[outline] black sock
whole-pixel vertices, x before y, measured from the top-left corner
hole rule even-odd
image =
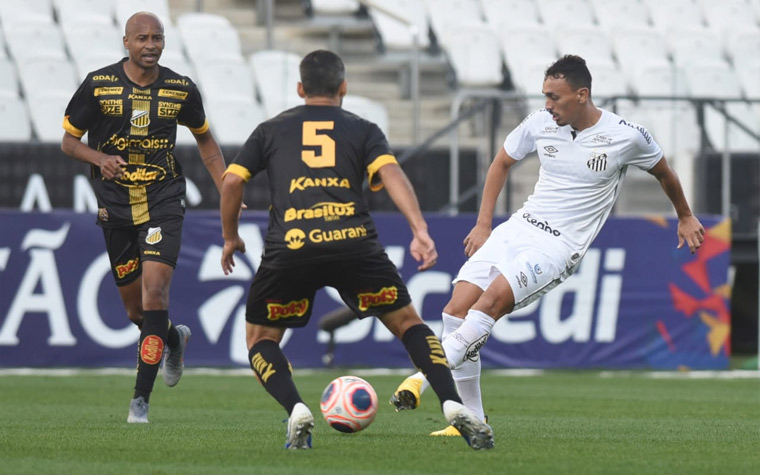
[[[292,379],[292,369],[289,362],[276,342],[269,340],[261,340],[252,347],[249,352],[249,362],[259,381],[268,393],[276,399],[286,410],[289,415],[296,403],[303,402]]]
[[[172,348],[176,348],[179,344],[180,338],[179,334],[175,327],[171,321],[168,321],[169,325],[167,337],[167,341],[166,342],[168,347]]]
[[[406,348],[414,365],[423,373],[440,400],[441,404],[448,399],[457,402],[462,402],[459,396],[440,341],[426,324],[418,324],[408,329],[402,337],[402,341]]]
[[[168,332],[168,310],[151,310],[144,311],[144,315],[140,338],[140,344],[138,350],[138,364],[134,398],[142,396],[145,402],[149,402],[150,396],[159,368]]]

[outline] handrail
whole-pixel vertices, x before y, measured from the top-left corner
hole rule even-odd
[[[413,123],[412,138],[415,145],[420,141],[420,71],[419,58],[420,42],[419,37],[420,33],[418,28],[413,22],[384,7],[371,0],[359,0],[359,2],[365,6],[381,12],[396,21],[401,23],[407,27],[409,32],[412,37],[412,48],[410,52],[410,92],[412,104],[412,113]]]

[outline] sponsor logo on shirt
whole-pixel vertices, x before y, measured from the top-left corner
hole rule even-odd
[[[363,225],[361,226],[325,231],[319,229],[315,229],[309,232],[309,240],[312,242],[317,244],[326,242],[339,241],[350,239],[354,239],[367,236],[367,231]]]
[[[166,118],[173,119],[177,117],[181,109],[182,105],[181,103],[176,103],[164,101],[159,101],[157,108],[157,117],[162,118]]]
[[[158,94],[159,97],[165,97],[183,100],[187,98],[188,92],[169,89],[159,89]]]
[[[93,92],[94,96],[115,95],[121,95],[123,91],[124,87],[96,87]]]
[[[296,250],[301,248],[304,246],[306,237],[305,233],[301,230],[297,228],[293,228],[288,231],[285,235],[284,239],[287,244],[287,248],[292,250]]]
[[[592,137],[591,141],[592,143],[603,144],[609,145],[612,141],[612,139],[608,136],[602,134],[598,134],[593,137]]]
[[[166,79],[165,82],[167,84],[172,84],[185,86],[189,86],[189,82],[187,80],[183,79]]]
[[[558,132],[559,128],[558,126],[545,126],[541,133],[546,134],[555,134]]]
[[[166,176],[166,171],[162,168],[156,165],[150,164],[128,164],[123,166],[122,165],[123,172],[122,176],[113,180],[117,183],[124,186],[144,186],[154,182],[163,180]]]
[[[552,158],[556,158],[555,154],[559,152],[559,150],[555,147],[551,145],[544,147],[545,155],[546,156]]]
[[[326,221],[334,221],[346,216],[353,216],[355,213],[355,203],[323,202],[315,205],[308,209],[302,209],[290,208],[285,211],[284,218],[285,223],[295,220],[324,219]]]
[[[101,99],[99,102],[102,114],[108,116],[123,116],[123,99]]]
[[[119,80],[118,76],[112,75],[95,75],[90,79],[93,81],[100,81],[115,82]]]
[[[309,305],[309,299],[303,299],[301,300],[295,300],[286,304],[272,303],[267,303],[267,308],[268,312],[267,319],[273,321],[286,318],[297,317],[303,317],[307,312]]]
[[[647,143],[647,144],[651,144],[652,139],[648,131],[642,126],[637,124],[627,122],[622,119],[619,122],[619,124],[625,125],[639,131],[642,135]]]
[[[331,177],[327,178],[319,178],[299,177],[291,180],[290,191],[291,195],[295,190],[302,191],[308,188],[317,187],[328,188],[332,187],[343,188],[350,188],[350,181],[346,178]]]
[[[526,274],[522,272],[520,272],[519,276],[517,275],[515,276],[517,280],[519,288],[527,288],[528,283]]]
[[[151,150],[149,151],[165,149],[170,147],[170,143],[168,138],[159,138],[155,137],[139,138],[119,137],[115,134],[109,138],[106,144],[114,145],[118,150],[122,151],[128,148],[132,149]]]
[[[544,220],[543,222],[536,219],[529,213],[523,213],[522,218],[526,220],[530,224],[550,234],[558,237],[562,233],[558,230],[552,229],[548,222]]]
[[[380,291],[372,293],[361,293],[357,294],[358,300],[358,306],[361,311],[366,311],[370,308],[383,306],[392,304],[396,302],[398,298],[398,289],[394,286],[382,288]]]

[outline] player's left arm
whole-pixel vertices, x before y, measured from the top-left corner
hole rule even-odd
[[[224,241],[221,263],[224,274],[227,275],[232,272],[235,265],[234,254],[236,250],[245,253],[245,243],[240,236],[238,231],[239,225],[240,211],[243,199],[245,182],[244,178],[233,172],[234,173],[225,173],[222,182],[220,205],[220,210],[222,229],[222,233]]]
[[[679,250],[686,242],[692,254],[700,247],[704,239],[705,230],[701,223],[693,214],[685,197],[680,181],[675,173],[668,163],[664,155],[653,168],[647,171],[656,178],[672,203],[678,216],[678,246]]]
[[[410,253],[420,264],[417,270],[425,270],[431,267],[436,263],[438,254],[433,240],[428,233],[428,226],[422,214],[416,195],[408,178],[400,166],[396,162],[383,165],[377,173],[393,202],[407,220],[413,233],[413,239],[410,245]]]
[[[220,195],[222,191],[222,176],[225,171],[225,161],[220,147],[210,130],[210,128],[200,134],[194,134],[203,163],[212,178]]]

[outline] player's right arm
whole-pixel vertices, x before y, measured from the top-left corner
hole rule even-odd
[[[78,137],[66,131],[61,142],[61,149],[63,153],[79,161],[95,166],[99,168],[103,177],[108,180],[121,177],[124,172],[122,166],[127,164],[122,157],[115,155],[108,155],[98,151],[81,142],[81,137]]]
[[[235,173],[232,167],[233,172],[228,171],[223,175],[220,203],[220,210],[222,229],[222,233],[224,241],[221,263],[224,274],[227,275],[232,272],[235,265],[234,256],[235,251],[239,251],[245,254],[245,243],[239,235],[238,229],[241,205],[243,200],[244,187],[246,182],[243,177]]]
[[[508,155],[502,146],[490,166],[487,173],[483,193],[476,224],[464,240],[465,254],[469,257],[482,246],[491,233],[492,227],[493,214],[498,197],[506,182],[509,170],[517,161]]]

